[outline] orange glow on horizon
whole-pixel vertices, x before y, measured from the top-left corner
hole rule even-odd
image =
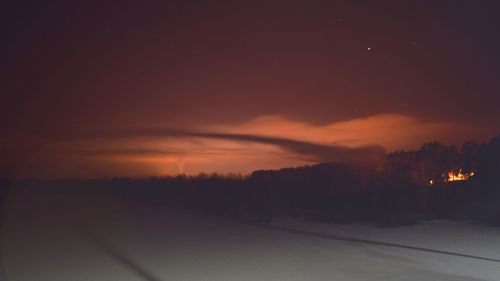
[[[306,154],[299,154],[278,145],[231,139],[208,138],[189,136],[165,138],[161,137],[137,138],[132,137],[118,140],[108,140],[91,143],[86,142],[81,145],[98,149],[117,150],[116,154],[91,155],[98,158],[113,161],[113,165],[127,167],[127,170],[133,170],[135,166],[141,166],[155,174],[184,174],[193,175],[201,172],[236,173],[247,174],[259,169],[274,169],[312,164],[319,162],[313,156]],[[215,124],[196,129],[201,132],[212,132],[226,134],[239,134],[287,139],[321,145],[354,148],[371,145],[380,145],[388,150],[401,149],[413,149],[427,140],[420,136],[435,139],[441,139],[452,132],[457,127],[450,123],[422,121],[411,116],[399,114],[382,114],[322,124],[317,124],[288,119],[278,115],[260,116],[245,122],[239,123]],[[151,153],[135,153],[136,148],[146,151],[151,150]]]
[[[51,178],[61,175],[75,177],[128,176],[173,175],[182,174],[191,175],[216,172],[224,174],[235,173],[248,174],[260,169],[275,169],[315,164],[321,161],[334,161],[340,157],[335,154],[331,158],[325,157],[313,146],[330,147],[337,147],[350,149],[373,145],[379,145],[389,151],[397,149],[414,149],[423,143],[432,139],[445,142],[447,136],[452,135],[462,128],[454,123],[422,120],[404,114],[381,114],[321,124],[290,119],[277,115],[259,116],[246,122],[213,124],[191,129],[201,135],[180,135],[166,136],[161,134],[144,136],[132,134],[117,138],[85,138],[73,140],[69,142],[59,141],[43,147],[36,156],[31,158],[30,166],[22,174]],[[216,134],[230,134],[250,136],[250,138],[203,137],[204,132]],[[462,180],[464,176],[452,174],[451,180],[445,180],[447,175],[426,184],[432,185],[444,181]],[[367,152],[363,161],[368,163],[377,162]],[[275,138],[280,141],[262,142],[261,138]],[[298,142],[295,146],[290,147],[290,142]],[[299,148],[301,142],[306,145]],[[475,174],[469,173],[467,178]]]

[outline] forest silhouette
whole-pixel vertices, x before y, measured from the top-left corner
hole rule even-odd
[[[79,193],[91,189],[97,189],[117,195],[126,200],[142,200],[150,204],[173,204],[250,223],[268,223],[276,216],[288,216],[309,221],[337,223],[367,222],[383,226],[396,226],[416,223],[422,220],[437,219],[466,220],[500,226],[500,190],[497,185],[500,172],[500,135],[485,143],[467,142],[460,147],[443,145],[437,142],[428,143],[413,151],[398,151],[387,153],[383,162],[376,166],[337,162],[322,163],[314,165],[276,170],[259,170],[245,176],[238,174],[199,174],[195,176],[184,175],[140,178],[115,178],[84,180],[2,180],[2,198],[8,198],[8,189],[32,187],[54,187],[74,190]],[[449,181],[449,173],[458,171],[471,176],[465,180]]]

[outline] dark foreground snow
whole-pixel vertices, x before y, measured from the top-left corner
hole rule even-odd
[[[361,225],[345,226],[307,223],[281,218],[275,219],[270,226],[253,226],[171,207],[126,201],[104,194],[51,190],[19,190],[11,194],[5,216],[1,242],[0,280],[15,281],[67,281],[204,280],[287,280],[493,280],[500,280],[500,229],[474,225],[437,222],[398,228],[383,228]]]

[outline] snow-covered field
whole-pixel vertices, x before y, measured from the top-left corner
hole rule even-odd
[[[316,224],[283,218],[274,219],[270,226],[252,226],[177,208],[125,201],[107,195],[75,192],[20,190],[11,195],[1,239],[1,267],[0,280],[17,281],[60,281],[211,280],[348,280],[500,280],[500,257],[500,229],[475,225],[446,222],[431,222],[419,225],[394,228],[380,228],[367,225],[338,225]],[[442,251],[447,253],[431,252],[426,249]]]

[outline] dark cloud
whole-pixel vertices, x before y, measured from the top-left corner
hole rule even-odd
[[[235,149],[225,149],[217,148],[217,152],[195,151],[197,152],[182,150],[163,150],[159,149],[137,148],[133,148],[127,147],[129,148],[106,149],[108,148],[96,149],[82,149],[76,150],[74,149],[66,152],[76,154],[90,156],[108,156],[131,155],[136,156],[140,155],[145,156],[184,156],[189,154],[206,155],[206,156],[213,155],[219,155],[223,153],[234,152],[234,153],[241,152],[241,150]]]
[[[306,141],[275,137],[271,137],[258,135],[195,131],[191,130],[165,129],[161,128],[144,128],[140,129],[133,129],[106,131],[96,131],[88,132],[72,137],[75,138],[100,139],[124,139],[152,137],[153,138],[202,138],[228,140],[239,142],[248,142],[274,145],[299,156],[308,158],[320,162],[325,162],[332,161],[369,164],[370,161],[378,161],[384,156],[385,150],[380,146],[366,146],[355,148],[350,148],[342,146],[320,144]],[[101,150],[100,154],[117,154],[121,153],[132,154],[174,154],[179,153],[174,151],[167,151],[151,149],[113,149],[111,150]],[[98,153],[99,151],[93,151]]]

